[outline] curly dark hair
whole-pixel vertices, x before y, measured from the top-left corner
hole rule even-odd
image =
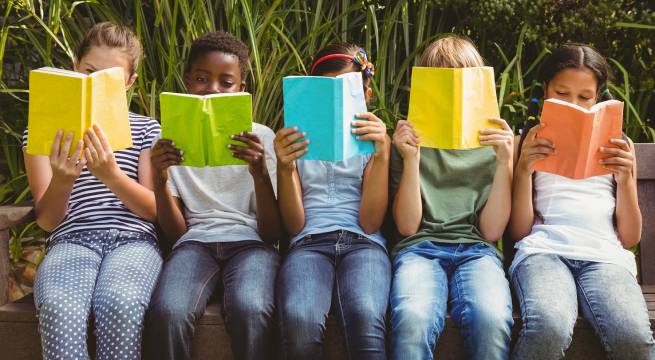
[[[236,56],[238,58],[242,79],[245,79],[249,70],[249,49],[244,43],[231,34],[223,31],[207,33],[193,41],[185,67],[185,72],[190,71],[192,64],[201,56],[213,51],[217,51]]]

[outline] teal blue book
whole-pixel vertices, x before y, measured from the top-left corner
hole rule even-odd
[[[307,76],[292,76],[283,78],[284,120],[285,127],[297,126],[299,130],[307,133],[307,138],[310,142],[307,153],[300,159],[310,160],[342,161],[360,155],[373,153],[375,149],[373,141],[356,140],[356,135],[352,133],[352,122],[355,118],[355,113],[363,113],[367,111],[363,88],[361,72],[352,72],[335,77]]]

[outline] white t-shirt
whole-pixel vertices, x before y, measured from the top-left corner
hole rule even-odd
[[[187,225],[187,232],[176,242],[175,247],[185,241],[196,241],[208,243],[241,241],[246,240],[262,240],[257,231],[256,202],[253,180],[247,165],[231,165],[233,166],[205,167],[174,166],[169,169],[169,177],[167,185],[173,196],[180,198],[184,204],[184,214]],[[273,145],[274,134],[271,129],[261,124],[253,123],[253,131],[261,140],[265,148],[266,163],[274,191],[276,191],[276,161]]]
[[[516,244],[517,252],[510,268],[511,273],[521,261],[533,254],[554,254],[568,259],[618,264],[636,276],[637,269],[634,254],[624,248],[618,238],[614,224],[614,216],[616,204],[615,189],[612,175],[597,176],[579,180],[575,180],[549,173],[536,172],[534,178],[534,208],[544,218],[536,221],[530,234]]]

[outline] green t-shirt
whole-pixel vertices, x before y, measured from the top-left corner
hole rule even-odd
[[[495,152],[492,146],[465,150],[447,150],[428,148],[421,148],[419,171],[419,177],[422,205],[422,219],[417,233],[408,237],[404,237],[395,231],[393,252],[394,256],[399,250],[426,240],[441,243],[449,243],[453,244],[481,242],[496,248],[484,239],[479,229],[479,215],[487,200],[490,192],[496,167]],[[393,146],[390,166],[391,166],[390,192],[392,200],[398,188],[403,170],[403,161],[397,149]]]

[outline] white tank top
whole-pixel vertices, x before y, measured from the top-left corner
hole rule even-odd
[[[534,209],[541,215],[542,219],[535,218],[535,223],[530,234],[515,245],[517,252],[510,268],[510,272],[529,255],[542,253],[559,255],[568,259],[610,263],[622,266],[636,276],[637,271],[634,254],[623,247],[617,236],[614,220],[616,201],[612,175],[597,176],[579,180],[575,180],[549,173],[536,172],[533,179],[534,195]]]

